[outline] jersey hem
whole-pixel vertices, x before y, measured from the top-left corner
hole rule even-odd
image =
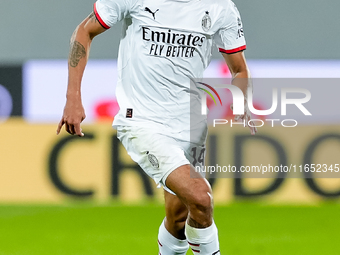
[[[246,50],[246,45],[244,45],[242,46],[234,49],[228,50],[224,50],[226,49],[219,48],[219,52],[229,54],[231,54],[239,52]]]
[[[96,7],[96,3],[94,3],[94,12],[97,19],[100,24],[103,28],[108,29],[110,28],[102,19],[99,14]]]

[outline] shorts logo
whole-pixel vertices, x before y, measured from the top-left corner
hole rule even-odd
[[[208,11],[204,12],[207,13],[203,16],[202,21],[202,28],[206,33],[211,27],[211,19],[209,15],[209,12]]]
[[[155,155],[149,153],[149,151],[146,152],[146,153],[148,157],[148,159],[153,167],[158,169],[159,167],[159,163]]]
[[[132,118],[133,114],[133,109],[132,108],[128,108],[126,111],[126,118]]]

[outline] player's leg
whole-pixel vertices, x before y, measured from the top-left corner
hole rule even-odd
[[[159,132],[152,132],[148,129],[129,127],[118,127],[118,137],[133,160],[138,163],[147,174],[154,179],[156,183],[161,183],[169,188],[175,193],[183,204],[188,208],[189,216],[185,226],[185,232],[187,239],[192,245],[193,250],[197,251],[201,255],[208,254],[218,255],[218,245],[217,230],[212,220],[212,202],[211,191],[209,183],[203,178],[196,179],[190,177],[190,165],[189,161],[190,157],[185,155],[186,148],[183,151],[183,146],[178,144],[178,140]],[[159,231],[166,236],[164,239],[181,240],[176,238],[167,231],[163,223]],[[170,251],[172,255],[177,251]]]
[[[185,223],[188,216],[188,210],[186,206],[177,196],[170,193],[165,190],[164,189],[165,207],[166,213],[165,226],[168,231],[175,237],[179,239],[184,240],[186,239],[184,231],[185,227]]]
[[[159,254],[164,255],[185,255],[189,247],[188,243],[187,243],[184,231],[185,225],[186,220],[188,215],[188,211],[186,207],[180,200],[177,196],[170,193],[164,190],[166,216],[159,229],[158,240],[159,250]]]
[[[213,209],[212,192],[211,187],[205,178],[196,178],[200,176],[196,173],[191,165],[183,165],[172,172],[166,179],[166,186],[174,192],[175,192],[179,199],[185,204],[188,209],[188,218],[186,222],[185,229],[186,237],[194,253],[194,254],[207,255],[215,255],[220,254],[217,229],[212,217]]]

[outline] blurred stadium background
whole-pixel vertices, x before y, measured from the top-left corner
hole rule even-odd
[[[71,254],[85,255],[90,254],[157,254],[157,229],[163,217],[162,194],[131,160],[117,140],[110,124],[118,108],[114,93],[117,76],[116,62],[121,26],[119,24],[94,40],[83,84],[84,105],[88,116],[83,127],[86,136],[80,139],[64,134],[56,137],[55,132],[65,101],[69,39],[76,25],[92,11],[93,0],[52,1],[32,0],[0,1],[0,231],[0,255]],[[340,116],[337,98],[340,93],[336,78],[340,78],[339,17],[340,1],[331,0],[269,1],[234,0],[242,15],[248,48],[245,53],[254,78],[319,78],[320,83],[333,77],[333,86],[325,86],[329,91],[322,100],[311,102],[310,107],[317,109],[321,104],[331,104],[326,115],[318,115],[311,123],[301,118],[300,126],[289,132],[283,128],[262,127],[258,139],[237,146],[237,141],[248,138],[248,130],[220,128],[210,133],[208,143],[217,153],[207,156],[208,163],[221,162],[231,165],[241,163],[249,165],[288,163],[299,165],[307,163],[340,164]],[[219,229],[222,254],[340,254],[338,235],[340,226],[339,213],[340,180],[336,178],[317,178],[313,175],[301,175],[300,178],[240,179],[220,178],[212,179],[216,205],[215,216]],[[216,50],[213,60],[205,75],[209,77],[230,77],[230,73]],[[262,89],[255,87],[255,101],[267,108],[270,103],[261,98]],[[221,118],[229,115],[224,112]]]

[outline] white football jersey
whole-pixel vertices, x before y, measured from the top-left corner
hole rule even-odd
[[[190,87],[190,80],[194,78],[202,78],[204,71],[211,59],[211,52],[214,43],[218,47],[220,52],[233,53],[243,51],[246,47],[240,15],[234,3],[229,0],[123,0],[98,0],[94,5],[94,11],[97,19],[103,27],[109,28],[119,21],[123,20],[123,32],[120,44],[118,58],[118,79],[116,94],[120,109],[113,122],[113,126],[138,126],[152,127],[159,126],[164,130],[173,133],[190,130],[190,99],[195,109],[201,110],[200,106],[202,91],[196,88]],[[195,115],[191,113],[191,124],[205,121],[205,117],[199,114]]]

